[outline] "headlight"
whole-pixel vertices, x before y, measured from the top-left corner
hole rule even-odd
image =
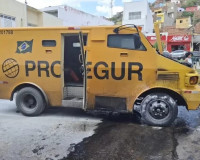
[[[198,76],[194,76],[189,78],[191,79],[189,81],[191,85],[194,85],[198,83]]]
[[[199,82],[199,77],[197,72],[193,73],[187,73],[185,77],[185,86],[193,86],[199,83],[198,80]]]

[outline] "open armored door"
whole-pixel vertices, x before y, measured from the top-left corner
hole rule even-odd
[[[86,109],[86,92],[87,84],[87,80],[86,75],[87,77],[86,72],[86,54],[84,50],[84,45],[83,34],[80,30],[79,34],[79,38],[80,44],[81,54],[79,58],[79,61],[82,62],[83,76],[83,109]]]

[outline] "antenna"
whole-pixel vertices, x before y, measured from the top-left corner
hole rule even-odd
[[[113,0],[111,0],[110,6],[111,12],[111,14],[110,14],[112,18],[113,14]]]

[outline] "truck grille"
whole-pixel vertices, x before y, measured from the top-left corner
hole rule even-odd
[[[170,72],[172,73],[168,72],[166,73],[158,73],[157,76],[157,80],[179,80],[179,74],[176,72]]]

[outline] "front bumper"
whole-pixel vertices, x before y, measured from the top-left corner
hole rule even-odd
[[[181,91],[181,94],[185,100],[187,104],[187,106],[189,110],[193,110],[198,109],[198,108],[200,105],[200,86],[198,85],[196,85],[194,89],[190,90],[191,89],[185,89]]]

